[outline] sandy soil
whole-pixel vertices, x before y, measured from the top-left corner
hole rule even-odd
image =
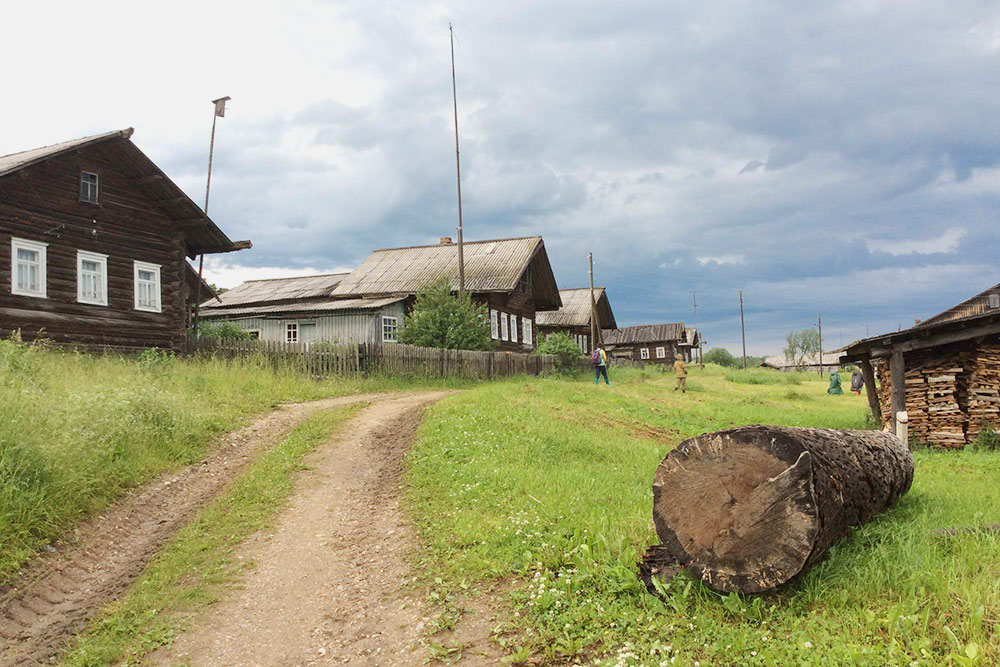
[[[230,435],[213,456],[140,489],[30,565],[15,582],[0,591],[0,665],[38,664],[51,661],[102,605],[119,595],[165,542],[260,451],[276,444],[310,413],[353,402],[372,401],[334,439],[315,450],[272,534],[254,537],[243,546],[239,557],[255,564],[246,571],[242,585],[181,633],[173,644],[147,657],[148,664],[229,665],[311,665],[316,664],[423,665],[429,656],[422,643],[430,620],[421,595],[407,596],[405,584],[415,579],[405,560],[414,543],[413,531],[399,511],[397,489],[402,462],[425,406],[445,396],[440,392],[356,396],[285,406]],[[470,609],[457,632],[464,665],[495,664],[499,661],[489,642],[490,612],[481,604],[478,613]]]

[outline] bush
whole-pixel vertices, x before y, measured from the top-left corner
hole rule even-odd
[[[972,444],[973,449],[979,451],[995,451],[1000,450],[1000,434],[997,433],[995,425],[992,422],[984,421],[981,425],[976,437]]]
[[[534,354],[548,354],[557,356],[555,364],[556,372],[571,372],[577,369],[576,361],[586,356],[569,333],[561,332],[547,335],[535,350]]]
[[[229,321],[221,321],[219,322],[202,322],[199,326],[199,338],[204,339],[217,339],[224,341],[251,340],[253,336],[250,332]]]
[[[448,278],[442,278],[429,285],[417,295],[413,310],[405,319],[405,325],[399,333],[399,342],[417,346],[469,350],[489,350],[495,346],[491,336],[487,306],[472,303],[469,293],[465,293],[461,298],[452,293]]]

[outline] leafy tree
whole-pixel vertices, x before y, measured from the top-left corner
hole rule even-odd
[[[433,282],[417,295],[413,310],[405,319],[403,328],[399,333],[400,342],[417,346],[472,350],[488,350],[494,346],[491,336],[487,306],[472,303],[468,292],[460,298],[452,292],[448,278],[442,278]]]
[[[207,339],[219,339],[223,341],[248,340],[253,338],[252,334],[248,331],[229,321],[211,322],[202,321],[199,325],[198,338]]]
[[[547,334],[535,351],[536,354],[550,354],[556,356],[555,369],[560,372],[576,370],[576,361],[584,357],[585,353],[579,347],[570,334],[563,332]]]
[[[797,331],[789,332],[786,336],[787,347],[783,351],[786,359],[798,367],[806,365],[806,358],[814,355],[818,355],[820,342],[819,333],[814,329],[805,329]]]
[[[707,363],[714,363],[724,367],[731,367],[742,366],[742,358],[737,359],[725,348],[716,347],[711,349],[703,355],[703,360]]]

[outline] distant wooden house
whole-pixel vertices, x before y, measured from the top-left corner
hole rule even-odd
[[[396,296],[377,298],[345,298],[333,296],[334,290],[348,274],[339,273],[311,276],[247,281],[202,305],[201,317],[204,322],[229,321],[250,332],[256,338],[272,342],[309,343],[320,341],[347,343],[364,343],[376,341],[395,342],[398,330],[403,320],[406,297]]]
[[[679,355],[689,362],[692,357],[692,344],[697,334],[689,334],[683,323],[660,324],[632,326],[601,331],[605,347],[610,357],[630,359],[634,361],[672,365]]]
[[[831,373],[841,369],[840,358],[843,350],[822,352],[822,367],[817,354],[807,354],[800,360],[790,359],[783,355],[766,356],[761,362],[759,366],[787,372],[796,372]]]
[[[186,260],[200,254],[226,252],[250,245],[246,242],[233,243],[197,205],[130,141],[130,128],[0,157],[0,243],[10,250],[0,254],[0,336],[18,329],[25,340],[41,336],[59,343],[132,350],[153,347],[178,351],[184,349],[191,305],[200,280]]]
[[[589,353],[591,349],[591,290],[587,288],[558,290],[562,307],[555,311],[544,311],[536,313],[536,323],[541,341],[548,334],[563,332],[571,335],[581,349]],[[603,287],[595,287],[594,291],[598,328],[605,329],[613,329],[617,326],[606,291]]]
[[[859,363],[865,376],[866,387],[871,389],[879,378],[878,391],[867,391],[872,415],[887,428],[894,428],[897,413],[906,410],[910,440],[941,447],[961,447],[974,440],[982,429],[1000,430],[1000,285],[996,285],[965,301],[908,329],[863,339],[847,346],[840,361]]]
[[[488,306],[491,332],[499,350],[530,351],[536,346],[536,312],[553,311],[563,305],[541,236],[527,237],[463,243],[465,288],[474,302]],[[409,311],[418,293],[435,280],[446,277],[455,291],[459,289],[458,246],[445,237],[436,245],[376,250],[334,288],[332,295],[338,298],[365,299],[403,299],[405,310]],[[401,318],[396,326],[403,326]]]

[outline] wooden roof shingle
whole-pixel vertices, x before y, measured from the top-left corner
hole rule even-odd
[[[591,305],[590,288],[576,288],[572,289],[559,289],[559,295],[563,306],[555,311],[540,312],[536,314],[536,325],[540,327],[578,327],[590,325]],[[597,308],[598,320],[601,328],[609,328],[613,329],[617,327],[610,305],[605,288],[601,287],[594,287],[594,296]]]

